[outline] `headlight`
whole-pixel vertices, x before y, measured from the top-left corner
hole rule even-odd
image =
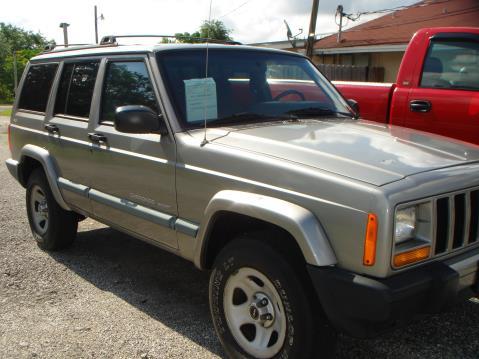
[[[433,202],[430,200],[424,200],[422,202],[399,207],[395,213],[394,240],[395,244],[393,252],[393,259],[392,263],[394,268],[398,268],[428,259],[431,255],[433,232]]]
[[[415,236],[417,222],[416,219],[416,205],[411,207],[405,208],[397,211],[395,221],[395,243],[398,244],[407,241]]]

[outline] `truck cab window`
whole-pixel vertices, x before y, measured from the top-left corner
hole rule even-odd
[[[58,64],[45,64],[41,65],[33,65],[29,67],[23,86],[20,97],[19,108],[22,109],[41,112],[45,112],[51,87],[53,83]]]
[[[430,46],[424,64],[420,87],[428,88],[439,88],[469,90],[479,90],[479,42],[464,40],[446,40],[442,41],[433,41]]]
[[[145,63],[142,61],[126,61],[122,62],[109,62],[106,73],[102,99],[102,103],[101,122],[113,122],[116,108],[121,106],[132,105],[141,105],[149,107],[154,111],[158,112],[158,106]]]

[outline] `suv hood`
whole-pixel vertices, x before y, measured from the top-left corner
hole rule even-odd
[[[290,161],[351,178],[378,186],[384,185],[421,172],[479,161],[479,146],[474,145],[436,135],[401,127],[384,125],[369,121],[345,120],[305,120],[295,123],[274,123],[208,130],[208,137],[210,142],[238,148]]]

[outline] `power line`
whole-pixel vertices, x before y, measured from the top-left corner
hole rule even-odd
[[[240,9],[240,8],[244,6],[252,0],[248,0],[244,2],[240,5],[228,12],[218,17],[218,19],[220,19],[229,15]]]
[[[362,27],[358,29],[345,30],[345,32],[351,33],[352,32],[362,31],[373,30],[392,27],[405,25],[417,23],[429,20],[439,19],[444,17],[448,17],[471,13],[473,13],[479,10],[479,6],[477,5],[465,9],[461,9],[454,11],[448,12],[444,14],[438,14],[431,16],[427,16],[419,18],[409,21],[398,24],[396,23],[380,25],[366,27]],[[406,9],[420,7],[425,6],[423,2],[418,4],[414,4],[409,6],[405,6],[387,9],[377,10],[358,13],[359,14],[365,14],[367,15],[377,13],[385,13],[398,10],[399,8]],[[451,1],[449,0],[444,0],[440,2],[438,1],[434,4],[445,3]],[[350,19],[354,21],[360,18]],[[342,14],[345,16],[349,14]]]
[[[411,24],[418,23],[429,20],[433,20],[440,19],[444,17],[448,17],[466,14],[473,13],[479,11],[479,6],[475,6],[470,8],[458,10],[453,12],[449,12],[445,14],[429,16],[430,17],[424,17],[405,22],[398,24],[396,23],[384,25],[379,25],[367,27],[364,27],[360,29],[352,30],[347,30],[347,32],[356,32],[361,31],[374,30],[391,27],[400,26]]]
[[[413,8],[425,6],[425,4],[421,2],[422,3],[418,3],[410,5],[404,5],[391,8],[389,8],[377,10],[358,12],[355,14],[345,14],[344,12],[343,16],[347,17],[350,20],[355,21],[359,19],[362,15],[366,15],[381,14],[386,13]],[[445,0],[441,1],[436,1],[435,4],[436,4],[448,2],[451,0]]]

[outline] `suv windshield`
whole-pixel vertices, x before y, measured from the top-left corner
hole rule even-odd
[[[205,117],[209,125],[220,124],[238,124],[252,122],[304,118],[353,116],[347,104],[334,88],[306,58],[291,54],[284,54],[271,51],[244,50],[233,47],[229,49],[209,48],[208,73],[206,77],[206,49],[168,50],[158,52],[158,59],[163,77],[179,118],[185,128],[189,129],[202,127]]]

